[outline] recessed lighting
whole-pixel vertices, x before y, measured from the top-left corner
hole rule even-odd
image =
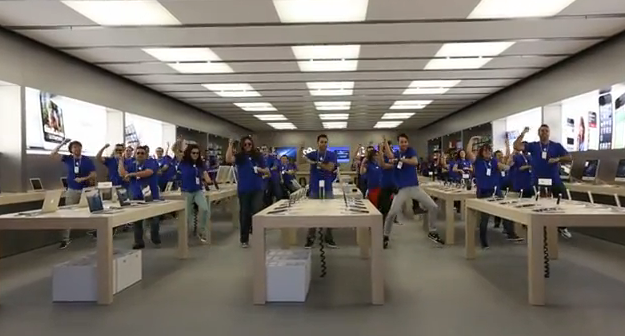
[[[330,101],[326,102],[314,102],[314,104],[317,110],[349,110],[351,106],[351,102],[349,101]]]
[[[368,0],[274,0],[273,3],[281,22],[285,23],[304,22],[356,22],[365,20],[368,6]]]
[[[347,122],[343,121],[341,122],[324,122],[322,123],[324,128],[327,129],[343,129],[347,127]]]
[[[297,128],[294,124],[289,122],[284,122],[286,123],[269,123],[267,124],[275,129],[284,130],[288,130],[297,129]]]
[[[382,117],[382,119],[407,119],[413,116],[416,113],[385,113]]]
[[[514,44],[514,42],[462,42],[460,43],[447,43],[442,46],[437,53],[435,57],[458,57],[497,56]]]
[[[334,113],[330,114],[319,114],[319,118],[322,120],[346,120],[349,118],[349,114],[345,113]]]
[[[246,111],[253,112],[272,111],[276,111],[277,109],[270,103],[262,102],[259,102],[255,103],[234,103],[236,106]]]
[[[216,55],[213,51],[208,48],[144,48],[142,50],[157,59],[163,62],[191,62],[198,61],[196,62],[209,61],[221,61],[220,57]]]
[[[281,114],[266,114],[264,115],[253,115],[258,119],[264,121],[284,121],[288,119],[283,115]]]
[[[352,95],[353,93],[354,82],[307,82],[308,89],[310,90],[310,94],[314,96],[339,96]]]
[[[430,81],[426,80],[418,81],[413,81],[409,86],[402,94],[409,95],[428,94],[432,95],[439,94],[443,94],[456,85],[461,82],[458,80],[432,80]]]
[[[222,97],[257,97],[262,96],[257,92],[256,92],[252,86],[248,84],[244,83],[240,83],[234,84],[203,84],[204,87],[218,95]]]
[[[235,72],[226,63],[220,62],[218,63],[208,62],[196,63],[167,63],[168,66],[181,73],[230,73]]]
[[[403,121],[378,121],[374,126],[374,128],[393,128],[397,127],[403,123]]]
[[[480,68],[493,59],[491,58],[485,58],[478,57],[474,58],[457,58],[437,59],[433,59],[428,62],[425,68],[427,70],[438,70],[461,69],[476,69]]]
[[[81,1],[72,0],[61,2],[84,16],[98,24],[104,26],[122,26],[126,25],[130,26],[151,25],[182,25],[170,12],[157,1],[151,0],[134,1],[116,0],[105,0]]]
[[[433,101],[429,100],[399,100],[394,103],[390,108],[391,109],[422,109]]]
[[[575,0],[508,0],[504,1],[500,0],[482,0],[474,9],[468,17],[469,19],[488,18],[503,18],[526,17],[536,17],[553,16],[557,14],[574,2]]]
[[[298,65],[301,71],[305,72],[322,71],[355,71],[357,68],[358,58],[360,50],[360,45],[342,45],[332,46],[315,45],[311,46],[296,46],[292,47],[295,57],[298,61]]]

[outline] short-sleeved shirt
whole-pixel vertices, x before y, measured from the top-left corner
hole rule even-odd
[[[158,163],[158,168],[161,169],[165,166],[168,166],[168,168],[162,171],[162,174],[158,176],[159,183],[165,183],[171,181],[173,176],[175,173],[175,169],[171,166],[172,159],[169,155],[165,155],[165,156],[156,159],[157,165]]]
[[[367,162],[366,172],[367,178],[367,188],[370,189],[376,189],[381,187],[382,174],[382,170],[377,163],[373,162]]]
[[[79,183],[74,180],[77,178],[84,178],[88,176],[95,171],[95,166],[92,160],[86,156],[82,156],[77,158],[72,155],[62,155],[62,161],[66,166],[68,171],[67,178],[68,184],[68,188],[74,190],[81,190],[89,186],[89,181],[84,181]]]
[[[568,153],[560,143],[549,141],[548,145],[540,142],[531,142],[525,144],[525,151],[531,154],[532,171],[536,179],[551,179],[553,184],[562,184],[559,172],[560,163],[549,163],[548,160],[552,158],[562,157],[568,155]]]
[[[125,186],[125,184],[122,178],[119,173],[118,165],[119,159],[115,157],[106,157],[104,160],[104,165],[107,169],[108,173],[108,180],[115,186]]]
[[[416,167],[417,166],[405,164],[398,161],[396,168],[396,183],[399,190],[406,187],[417,186],[419,185],[417,172]],[[395,157],[399,159],[409,159],[417,156],[416,151],[412,147],[408,147],[405,151],[397,151]]]
[[[319,181],[324,180],[324,188],[327,196],[331,191],[332,193],[333,172],[318,168],[316,164],[310,164],[310,188],[319,191]],[[331,151],[320,152],[318,151],[313,151],[305,155],[310,160],[315,161],[319,163],[332,163],[337,164],[337,157],[335,153]]]
[[[270,169],[271,177],[271,181],[275,183],[280,181],[280,161],[275,155],[271,154],[268,158],[268,166]],[[274,171],[273,168],[277,168]]]
[[[527,165],[531,165],[531,157],[520,153],[513,156],[513,162],[512,166],[510,170],[510,176],[512,183],[512,187],[514,191],[527,190],[532,189],[533,184],[532,169],[520,170],[520,168]]]
[[[382,177],[381,184],[382,188],[395,188],[396,186],[395,175],[395,170],[397,170],[393,167],[389,167],[391,168],[383,168],[382,171]],[[383,158],[385,163],[392,163],[392,162],[385,154]]]
[[[477,158],[474,163],[474,173],[478,194],[482,191],[490,191],[495,189],[495,187],[499,187],[498,164],[497,159],[493,157],[489,161],[482,158]]]
[[[241,153],[237,153],[235,156],[235,163],[237,170],[238,183],[237,184],[237,189],[239,193],[248,193],[263,190],[263,181],[261,173],[255,172],[254,167],[265,168],[265,161],[260,153],[254,157],[249,154]]]
[[[156,169],[159,167],[149,159],[140,163],[136,160],[127,160],[125,169],[129,173],[134,173],[143,171],[150,169],[154,172],[151,176],[143,178],[131,177],[129,188],[130,188],[129,193],[134,200],[144,200],[143,191],[145,188],[149,188],[153,199],[158,199],[159,197],[158,185],[155,192],[153,185],[157,179],[156,174]]]
[[[201,165],[192,164],[188,162],[182,162],[178,167],[181,174],[181,191],[191,193],[197,192],[202,190],[202,183],[203,175],[205,168]]]
[[[294,178],[294,175],[288,174],[287,171],[292,170],[296,170],[296,168],[294,164],[290,163],[284,164],[280,163],[278,169],[280,174],[282,174],[282,179],[284,183],[288,185]]]

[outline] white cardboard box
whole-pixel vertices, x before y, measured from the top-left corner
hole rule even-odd
[[[311,277],[311,252],[308,250],[271,250],[267,252],[266,260],[267,274],[267,302],[305,302],[309,290]]]
[[[97,301],[97,258],[94,252],[80,258],[56,265],[53,269],[52,278],[53,286],[53,302],[86,302]],[[114,293],[116,294],[136,283],[142,279],[142,265],[141,250],[124,251],[116,250],[113,255],[113,285]]]

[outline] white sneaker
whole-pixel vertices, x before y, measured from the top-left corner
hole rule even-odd
[[[567,228],[562,228],[564,229],[560,229],[559,231],[562,237],[566,239],[570,239],[572,238],[572,234],[569,232]]]

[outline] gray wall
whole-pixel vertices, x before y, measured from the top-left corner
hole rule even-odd
[[[214,134],[230,137],[237,137],[250,131],[214,117],[197,109],[117,76],[97,67],[88,64],[15,34],[6,31],[0,28],[0,79],[18,85],[26,86],[115,109]]]

